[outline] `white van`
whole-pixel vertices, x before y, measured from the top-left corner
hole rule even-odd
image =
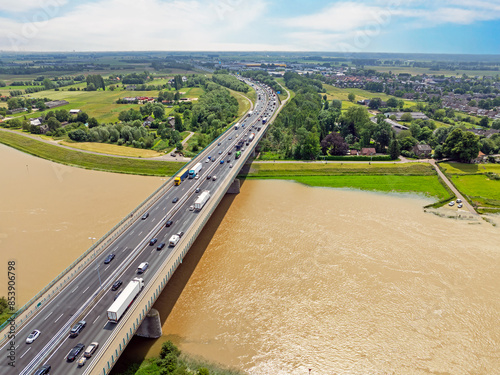
[[[141,274],[148,268],[149,264],[148,262],[144,262],[142,263],[138,266],[137,273],[140,274]]]

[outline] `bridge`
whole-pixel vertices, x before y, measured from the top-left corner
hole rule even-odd
[[[270,88],[257,82],[245,80],[256,89],[258,98],[254,108],[240,119],[239,127],[232,126],[195,157],[185,168],[191,168],[199,163],[203,164],[197,178],[186,178],[177,187],[171,178],[96,243],[16,313],[15,318],[5,323],[0,332],[0,343],[4,358],[0,365],[0,374],[32,374],[43,365],[51,365],[50,374],[108,374],[133,336],[140,328],[152,306],[202,230],[228,189],[239,191],[239,181],[235,179],[241,168],[253,154],[267,127],[284,105]],[[145,286],[117,323],[108,322],[107,311],[118,294],[135,277],[142,277]],[[82,368],[77,368],[76,361],[68,362],[65,357],[78,342],[87,346],[92,342],[99,342],[99,348]],[[206,190],[210,191],[210,197],[201,210],[193,210],[193,205],[199,194]],[[74,338],[69,337],[70,329],[80,320],[86,321],[86,327]],[[40,330],[40,336],[29,345],[24,341],[33,330]],[[169,237],[180,232],[185,232],[174,247],[168,245]],[[146,261],[150,265],[143,274],[137,276],[137,266]],[[245,139],[239,159],[235,157],[236,145]],[[120,279],[124,283],[118,290],[112,291],[111,285]],[[112,252],[116,257],[107,264],[103,261]],[[163,242],[167,245],[162,249],[157,251],[157,245]],[[158,239],[156,244],[149,244],[152,238]],[[166,227],[168,219],[174,223]],[[264,118],[269,120],[262,124]]]

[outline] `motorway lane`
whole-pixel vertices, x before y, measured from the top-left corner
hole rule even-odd
[[[257,131],[249,129],[250,125],[260,117],[266,108],[265,104],[256,106],[253,115],[240,121],[246,124],[244,129],[228,131],[220,142],[220,147],[215,143],[198,158],[203,164],[200,180],[187,179],[179,186],[171,188],[149,211],[150,215],[147,220],[138,220],[103,253],[97,259],[87,270],[77,277],[61,294],[56,297],[30,322],[18,332],[18,341],[16,369],[0,369],[2,374],[13,373],[17,374],[41,351],[50,351],[45,347],[65,322],[63,341],[55,345],[56,349],[43,363],[51,363],[52,369],[51,374],[68,374],[77,372],[76,363],[67,363],[64,358],[72,347],[80,342],[89,345],[91,341],[105,342],[115,324],[107,323],[106,310],[111,305],[116,294],[125,287],[136,274],[136,266],[145,260],[151,264],[149,268],[142,276],[147,284],[150,276],[174,250],[167,246],[161,251],[155,250],[158,243],[167,242],[171,235],[181,231],[186,231],[198,213],[187,210],[199,194],[193,192],[198,185],[203,190],[215,191],[230,171],[227,162],[220,164],[221,159],[228,160],[227,151],[234,151],[234,145],[243,134]],[[77,318],[74,314],[83,303],[94,295],[99,286],[99,282],[96,269],[99,263],[101,280],[109,291],[97,302],[84,318],[88,325],[76,339],[67,338],[69,330]],[[120,276],[114,275],[115,271],[128,256],[132,257],[137,245],[141,251],[138,256]],[[159,223],[163,223],[157,237],[159,242],[152,247],[148,245],[150,237],[146,235]],[[23,342],[33,329],[40,329],[43,334],[32,344],[28,345]],[[174,224],[169,228],[165,228],[163,224],[168,218],[166,214],[174,207],[180,208],[173,216]],[[124,281],[122,287],[116,292],[110,292],[110,286],[118,277]],[[117,257],[108,265],[104,265],[103,260],[112,251]],[[216,171],[209,174],[218,176],[216,181],[207,181],[206,176],[213,167]],[[188,200],[181,199],[176,205],[171,202],[175,196],[182,197],[186,195]],[[216,157],[216,162],[204,163],[208,155]],[[230,157],[234,164],[234,152]],[[217,154],[219,150],[223,150],[222,155]]]

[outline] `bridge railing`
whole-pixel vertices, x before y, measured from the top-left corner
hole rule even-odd
[[[10,327],[10,322],[14,320],[16,329],[23,325],[28,321],[53,297],[57,294],[65,287],[98,256],[118,237],[140,216],[166,191],[172,185],[174,177],[183,169],[190,164],[194,164],[202,153],[220,139],[224,134],[232,129],[232,126],[228,126],[223,132],[193,158],[185,164],[157,189],[110,230],[99,239],[70,265],[57,276],[46,286],[24,305],[20,308],[5,322],[0,327],[0,345],[8,339]],[[247,117],[247,111],[242,118]]]

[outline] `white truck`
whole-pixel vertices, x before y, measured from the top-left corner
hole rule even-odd
[[[191,179],[195,178],[196,175],[201,171],[202,167],[202,163],[198,163],[192,168],[194,169],[189,170],[189,178]]]
[[[249,142],[252,142],[255,136],[255,134],[253,133],[251,133],[248,139]]]
[[[210,196],[210,191],[206,190],[202,192],[197,199],[194,204],[195,210],[200,211],[208,200],[209,200]]]
[[[253,115],[253,111],[249,111],[247,115],[249,117],[251,117]]]
[[[180,239],[181,238],[177,235],[172,235],[169,240],[169,246],[174,247],[176,246]]]
[[[240,123],[236,123],[234,126],[234,130],[238,130],[239,124]]]
[[[125,288],[107,311],[107,316],[109,322],[117,323],[127,309],[132,303],[136,297],[144,287],[144,280],[141,278],[134,278]]]

